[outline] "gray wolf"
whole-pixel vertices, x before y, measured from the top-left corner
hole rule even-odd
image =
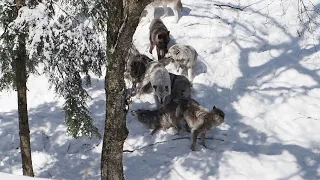
[[[147,21],[145,22],[149,22],[149,21],[154,19],[155,8],[161,6],[163,6],[164,10],[164,15],[161,16],[161,18],[163,18],[167,16],[168,12],[168,7],[166,6],[170,5],[174,13],[175,20],[176,24],[179,20],[179,12],[182,12],[183,8],[181,1],[182,0],[154,0],[153,2],[146,6],[145,10],[146,10],[148,15],[147,16]],[[172,7],[173,5],[173,9]]]
[[[163,58],[168,51],[168,50],[167,46],[170,40],[170,35],[169,37],[170,32],[161,20],[156,18],[151,23],[149,29],[149,36],[150,46],[149,53],[152,54],[152,51],[156,45],[156,47],[158,60]]]
[[[165,56],[166,58],[170,58],[172,59],[171,63],[172,62],[177,70],[178,73],[181,67],[182,71],[182,73],[180,74],[186,75],[187,73],[187,76],[190,82],[194,81],[193,80],[193,76],[192,75],[194,66],[197,59],[198,54],[194,48],[192,46],[188,45],[182,45],[176,44],[169,48],[169,49]],[[164,63],[168,63],[168,60],[165,60]]]
[[[191,84],[187,78],[183,76],[174,74],[173,73],[169,73],[171,85],[171,92],[170,96],[166,98],[164,103],[162,104],[165,105],[173,101],[177,102],[182,99],[186,99],[191,98]],[[143,92],[150,92],[150,90],[147,90],[152,88],[150,83],[145,86],[144,87]]]
[[[142,54],[140,54],[133,46],[129,51],[128,55],[126,68],[125,75],[126,78],[131,80],[132,83],[133,95],[136,93],[136,89],[137,83],[141,83],[145,75],[146,71],[146,66],[148,63],[154,61],[147,56]]]
[[[190,148],[193,152],[195,149],[198,135],[200,134],[201,138],[201,144],[205,147],[206,147],[205,142],[205,133],[210,130],[217,126],[221,125],[224,121],[224,119],[225,115],[223,111],[213,106],[212,110],[207,109],[201,106],[198,102],[193,99],[184,99],[179,102],[178,108],[177,106],[176,111],[176,116],[183,116],[183,117],[188,125],[191,129],[192,144]]]
[[[154,129],[151,133],[151,136],[152,135],[161,129],[165,130],[171,127],[175,127],[179,134],[179,132],[181,128],[179,124],[179,121],[183,118],[180,114],[180,116],[176,116],[176,109],[178,105],[178,103],[171,101],[173,102],[171,102],[160,109],[158,110],[150,110],[140,109],[131,111],[132,114],[137,117],[138,121],[139,121],[145,125],[150,129]]]
[[[139,88],[138,98],[139,98],[141,94],[146,92],[146,90],[151,89],[154,95],[155,100],[157,108],[158,109],[162,107],[167,103],[165,102],[169,102],[171,91],[171,82],[169,73],[165,67],[161,64],[156,61],[152,61],[146,65],[146,71],[143,79],[141,83],[140,82],[137,88]],[[147,88],[150,87],[152,88]]]
[[[184,76],[178,75],[171,73],[169,73],[171,82],[171,101],[178,101],[182,99],[187,99],[191,98],[191,84],[189,80]]]

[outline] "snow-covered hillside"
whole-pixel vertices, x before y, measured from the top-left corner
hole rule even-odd
[[[197,151],[193,152],[189,149],[190,143],[189,134],[185,132],[175,136],[175,130],[160,131],[151,137],[150,132],[128,112],[127,121],[129,135],[124,146],[124,165],[126,180],[155,179],[189,180],[204,179],[320,179],[320,93],[320,28],[313,28],[310,32],[299,24],[296,0],[287,1],[253,0],[244,1],[182,0],[184,8],[183,15],[179,22],[175,25],[172,10],[163,21],[170,31],[171,37],[170,46],[176,43],[192,45],[199,55],[194,74],[192,97],[205,107],[210,108],[214,105],[222,109],[226,115],[225,123],[206,134],[209,150],[197,144]],[[33,164],[36,176],[40,177],[60,179],[100,179],[100,165],[101,141],[96,139],[73,139],[65,135],[67,129],[63,123],[64,116],[62,108],[63,100],[55,96],[53,90],[48,90],[49,84],[44,76],[30,78],[28,84],[28,101],[31,135],[31,141]],[[0,172],[22,175],[19,145],[16,92],[0,92]],[[94,79],[89,92],[93,99],[89,105],[96,124],[102,132],[104,124],[105,102],[103,79]],[[140,23],[134,36],[134,43],[140,52],[149,56],[148,24]],[[131,109],[144,108],[151,108],[155,106],[151,95],[143,95],[140,100],[134,98]],[[225,4],[224,3],[245,9],[242,10],[214,6],[215,3]],[[157,15],[163,14],[163,8],[156,10]],[[315,12],[310,12],[317,19]],[[319,2],[315,7],[320,8]]]

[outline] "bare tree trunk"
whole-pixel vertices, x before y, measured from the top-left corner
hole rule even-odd
[[[30,138],[30,134],[28,118],[27,104],[26,83],[26,59],[27,57],[25,47],[25,36],[23,35],[19,35],[19,48],[16,61],[16,78],[17,90],[18,104],[19,124],[20,146],[22,161],[23,175],[32,176],[33,178],[34,174],[33,171],[31,153]]]
[[[16,53],[14,59],[17,90],[18,107],[19,121],[19,126],[20,146],[22,161],[23,175],[34,176],[32,164],[31,152],[30,141],[30,134],[28,118],[27,103],[27,95],[26,93],[27,89],[26,84],[27,80],[26,63],[27,58],[26,49],[26,43],[25,45],[26,35],[24,34],[19,34],[18,37]],[[16,0],[16,7],[18,11],[25,4],[24,0]]]
[[[108,65],[105,82],[106,102],[106,118],[102,151],[101,162],[101,180],[120,180],[124,179],[122,158],[123,148],[123,144],[128,135],[128,131],[126,127],[125,98],[125,84],[124,79],[125,61],[128,50],[132,43],[132,37],[139,22],[140,15],[144,8],[152,0],[108,0],[108,10],[107,34],[108,60],[107,58]]]

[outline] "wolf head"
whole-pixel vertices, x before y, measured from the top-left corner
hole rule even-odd
[[[191,96],[191,84],[187,78],[181,75],[177,75],[170,73],[169,73],[171,80],[171,97],[172,101],[177,101],[181,99],[189,99]]]
[[[156,96],[157,96],[159,103],[160,101],[161,106],[163,106],[168,100],[166,99],[170,97],[167,96],[170,96],[171,92],[170,87],[170,85],[166,85],[162,86],[164,85],[157,86],[159,85],[154,85],[152,86]]]
[[[212,111],[215,115],[219,117],[220,118],[215,119],[217,120],[217,124],[219,125],[223,123],[224,121],[225,115],[223,111],[218,108],[217,108],[214,106],[213,105]]]
[[[151,80],[151,84],[153,89],[154,94],[156,95],[161,106],[163,106],[165,103],[168,97],[171,93],[171,83],[169,74],[167,70],[163,67],[163,68],[157,70],[154,74]]]
[[[162,59],[168,51],[168,50],[167,46],[170,40],[170,31],[162,30],[164,31],[160,31],[156,36],[155,41],[156,45],[159,50],[159,52],[158,56],[161,57],[158,59]]]
[[[136,116],[138,121],[142,123],[147,124],[149,120],[149,118],[153,116],[154,115],[154,111],[152,111],[144,109],[138,109],[136,110],[132,110],[131,113],[133,116]]]
[[[177,70],[178,73],[180,68],[180,67],[182,63],[179,57],[181,52],[181,49],[179,45],[175,45],[170,48],[169,49],[165,56],[167,58],[171,58],[172,61],[171,61],[174,65]]]
[[[154,110],[138,109],[139,110],[135,110],[131,111],[132,115],[137,117],[137,120],[149,128],[154,128],[156,127],[158,123],[157,118],[158,111]]]

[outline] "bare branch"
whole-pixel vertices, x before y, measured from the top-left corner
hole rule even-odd
[[[239,7],[226,4],[214,4],[214,6],[218,6],[219,8],[224,9],[221,7],[227,7],[233,9],[239,10],[242,11],[246,8],[252,5],[248,5],[243,7]]]
[[[144,149],[148,147],[154,146],[155,145],[165,143],[169,141],[167,141],[161,141],[153,143],[152,143],[141,147],[133,150],[123,150],[123,152],[128,152],[132,153],[132,152]],[[179,140],[184,139],[190,139],[190,137],[176,137],[178,138],[174,138],[170,140],[171,141]],[[225,140],[217,138],[211,137],[209,137],[204,139],[213,140],[225,141]],[[200,139],[199,137],[198,139]]]

